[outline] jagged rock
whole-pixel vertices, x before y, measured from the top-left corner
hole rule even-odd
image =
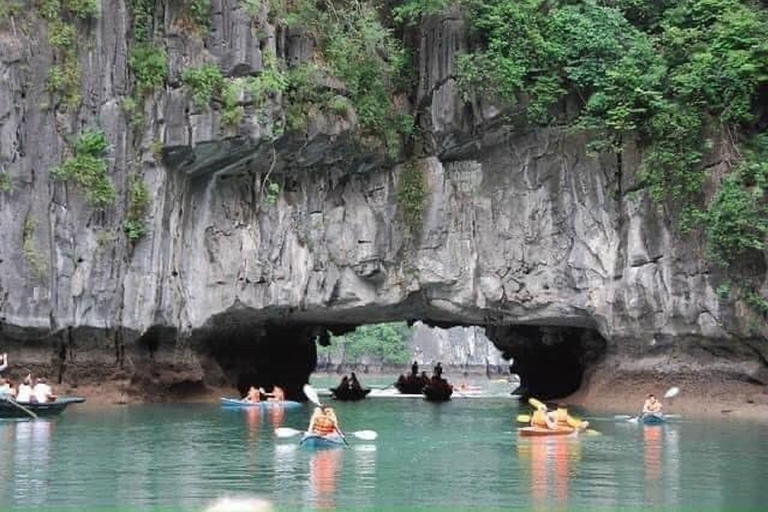
[[[156,373],[176,374],[178,382],[227,380],[240,386],[280,382],[295,395],[316,363],[315,338],[363,324],[400,319],[436,325],[484,325],[491,339],[519,367],[524,390],[556,396],[575,390],[588,368],[606,354],[649,361],[661,353],[696,362],[715,356],[741,375],[765,364],[764,320],[721,300],[715,290],[722,280],[695,238],[679,238],[665,213],[636,184],[641,155],[594,157],[585,152],[586,137],[563,129],[519,126],[503,114],[513,107],[494,105],[481,97],[468,105],[458,96],[453,59],[467,44],[459,13],[432,18],[421,29],[417,102],[431,155],[419,161],[427,192],[420,231],[414,233],[404,225],[397,192],[404,165],[379,152],[365,152],[353,135],[355,117],[313,119],[307,137],[291,133],[275,139],[275,121],[281,116],[278,97],[264,118],[250,104],[236,135],[222,130],[219,107],[196,108],[178,82],[184,68],[215,61],[228,77],[259,74],[267,50],[290,62],[309,60],[315,44],[307,35],[274,30],[263,17],[246,15],[237,1],[214,1],[211,31],[204,41],[187,32],[173,11],[163,20],[170,65],[169,85],[143,100],[143,110],[130,115],[117,107],[131,91],[125,9],[121,2],[107,1],[99,18],[83,26],[91,46],[78,56],[83,72],[83,108],[65,111],[45,88],[53,53],[36,30],[16,31],[6,22],[0,26],[0,169],[13,182],[13,190],[0,193],[0,346],[17,356],[27,357],[64,379],[100,379],[129,371],[136,382],[167,389],[174,383]],[[101,127],[110,141],[110,177],[120,200],[101,212],[88,204],[78,187],[51,180],[51,170],[70,153],[64,142],[84,126]],[[152,199],[146,218],[148,234],[133,244],[123,235],[129,175],[141,173]],[[274,204],[266,198],[269,183],[280,185]],[[547,383],[534,375],[547,371],[557,379]],[[131,124],[141,112],[147,119],[137,128]],[[31,28],[45,25],[30,14]],[[765,274],[762,261],[754,273]]]

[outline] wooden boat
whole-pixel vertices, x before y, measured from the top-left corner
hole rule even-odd
[[[372,390],[367,388],[337,387],[335,388],[330,388],[331,395],[334,399],[344,401],[355,401],[364,399]]]
[[[219,399],[222,407],[233,408],[249,408],[256,407],[264,409],[279,408],[296,408],[301,407],[302,403],[293,401],[268,401],[252,402],[241,399],[227,398],[223,397]]]
[[[12,401],[6,398],[0,398],[0,418],[6,419],[29,418],[33,417],[23,409],[26,409],[30,411],[39,417],[48,417],[57,416],[63,412],[70,404],[85,402],[85,398],[77,397],[58,397],[55,401],[43,403],[31,402],[20,402]]]
[[[400,393],[409,395],[412,394],[421,395],[424,388],[428,381],[417,375],[410,374],[406,377],[401,375],[397,382],[394,384],[396,388]]]
[[[322,435],[305,432],[299,443],[300,446],[311,448],[332,448],[345,446],[345,441],[339,434],[335,433],[326,435]]]
[[[454,388],[449,384],[445,383],[439,384],[433,384],[431,383],[424,387],[422,392],[426,400],[433,401],[445,401],[450,400]]]
[[[645,425],[657,425],[665,423],[666,419],[664,418],[663,414],[659,413],[649,413],[647,414],[643,414],[639,419],[640,422]]]
[[[576,429],[564,428],[553,429],[529,426],[527,427],[522,427],[518,428],[518,432],[521,437],[534,437],[557,436],[563,436],[576,434]]]

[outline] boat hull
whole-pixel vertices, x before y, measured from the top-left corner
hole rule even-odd
[[[562,436],[573,435],[576,431],[573,429],[552,429],[536,427],[521,427],[517,430],[521,437],[539,437]]]
[[[262,409],[283,408],[293,409],[301,407],[301,402],[289,401],[272,402],[266,401],[254,402],[250,402],[239,399],[226,398],[222,397],[220,400],[222,407],[231,408],[258,408]]]
[[[343,447],[345,444],[343,439],[339,434],[322,435],[307,433],[305,433],[299,443],[301,446],[309,448],[332,448]]]
[[[640,422],[645,425],[659,425],[665,423],[666,421],[664,417],[660,415],[652,414],[646,414],[640,417]]]
[[[18,404],[32,412],[39,417],[51,417],[60,415],[70,404],[86,402],[84,398],[76,397],[61,397],[53,402],[42,403],[18,402]],[[31,416],[22,409],[6,399],[0,399],[0,418],[7,419],[30,418]]]
[[[341,389],[337,388],[330,388],[331,395],[334,399],[342,401],[355,401],[365,399],[367,395],[371,392],[371,389],[364,389],[354,390],[350,388],[345,389]]]
[[[429,385],[424,387],[423,392],[424,398],[429,401],[433,401],[438,402],[450,400],[453,390],[450,385],[433,386]]]

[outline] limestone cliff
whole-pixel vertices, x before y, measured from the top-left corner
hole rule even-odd
[[[214,0],[208,31],[201,35],[182,24],[180,1],[158,3],[156,14],[168,56],[168,80],[137,107],[124,105],[137,83],[129,68],[133,12],[123,0],[102,0],[98,16],[75,20],[80,75],[77,100],[65,107],[50,87],[50,69],[65,57],[49,43],[51,26],[31,9],[0,19],[0,167],[7,185],[0,195],[0,347],[10,352],[16,374],[29,369],[57,373],[61,382],[78,383],[104,377],[129,379],[137,387],[211,383],[284,383],[295,392],[316,363],[315,339],[325,342],[328,329],[340,333],[361,324],[405,319],[443,326],[479,325],[515,365],[529,391],[555,396],[575,390],[589,366],[608,357],[623,371],[701,370],[700,362],[739,378],[758,378],[768,356],[763,319],[740,304],[720,300],[718,269],[709,266],[697,237],[678,237],[667,212],[635,183],[641,153],[596,158],[585,151],[585,136],[558,127],[536,128],[513,122],[501,107],[479,98],[467,104],[458,93],[454,74],[455,56],[468,45],[460,16],[433,17],[411,34],[419,72],[412,99],[423,136],[424,155],[392,157],[355,141],[355,117],[332,118],[318,114],[303,133],[281,133],[275,128],[284,113],[281,97],[272,97],[267,109],[241,97],[244,115],[234,128],[222,124],[222,107],[199,108],[179,81],[184,68],[214,62],[226,77],[260,75],[267,53],[288,64],[312,59],[312,37],[271,25],[265,14],[249,14],[238,0]],[[52,178],[52,170],[72,155],[71,140],[86,127],[101,129],[109,142],[107,164],[117,201],[97,209],[77,185]],[[408,229],[398,199],[399,183],[413,169],[423,177],[426,191],[419,231]],[[147,234],[134,240],[126,236],[131,184],[139,175],[151,198],[143,215]],[[658,354],[675,355],[674,361],[646,366]],[[545,367],[559,378],[554,382],[537,377]],[[266,185],[279,183],[279,193],[268,197]],[[750,273],[762,280],[762,264]]]

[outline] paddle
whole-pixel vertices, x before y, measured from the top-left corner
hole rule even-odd
[[[7,401],[24,412],[29,415],[34,419],[37,419],[38,417],[36,413],[18,403],[14,398],[9,395],[5,397]]]
[[[275,430],[275,435],[280,438],[285,438],[292,437],[298,434],[303,434],[304,431],[291,428],[287,427],[281,427],[276,429]],[[377,439],[377,432],[370,430],[362,430],[360,431],[355,431],[350,433],[352,436],[362,440],[371,441]]]

